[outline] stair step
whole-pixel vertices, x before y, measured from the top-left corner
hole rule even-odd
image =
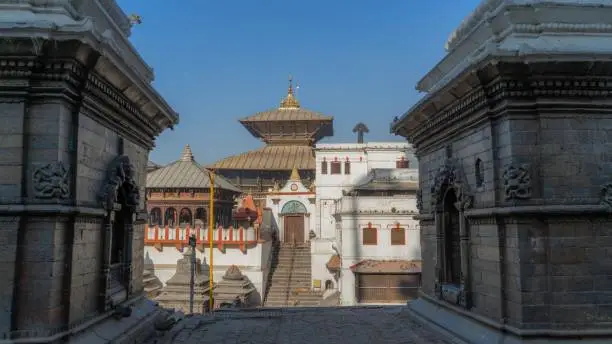
[[[290,269],[284,268],[286,269],[280,269],[278,268],[273,271],[273,275],[283,275],[287,274],[287,275],[291,274],[296,275],[310,275],[311,271],[310,267],[306,268],[294,269]]]

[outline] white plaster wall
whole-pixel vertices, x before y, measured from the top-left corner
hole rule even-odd
[[[314,218],[314,230],[319,238],[335,238],[336,219],[332,216],[335,212],[335,201],[342,197],[342,190],[347,191],[366,180],[368,173],[374,168],[395,168],[397,159],[403,158],[409,161],[411,168],[417,168],[417,161],[413,154],[413,150],[410,144],[399,142],[373,142],[362,144],[317,144],[315,148],[316,172],[316,218]],[[330,174],[331,170],[329,163],[333,161],[343,162],[347,160],[351,162],[350,174],[345,174],[344,163],[341,164],[341,174]],[[327,174],[321,174],[321,164],[324,160],[328,162]]]
[[[315,239],[311,241],[311,269],[312,280],[321,280],[321,286],[324,290],[326,280],[331,280],[334,284],[334,288],[338,288],[337,283],[334,278],[334,275],[327,269],[326,265],[332,255],[337,253],[332,249],[332,245],[338,246],[337,245],[336,241],[332,239]]]
[[[231,265],[237,265],[243,274],[249,278],[262,297],[265,289],[265,282],[269,271],[269,267],[271,248],[271,243],[265,242],[247,250],[247,253],[242,253],[238,247],[226,246],[225,253],[218,250],[216,246],[213,250],[213,272],[215,281],[219,281]],[[145,265],[153,264],[155,274],[164,285],[176,272],[176,262],[183,257],[183,253],[179,251],[173,246],[164,246],[163,250],[159,251],[154,247],[146,244],[144,249],[145,261]],[[208,274],[209,252],[208,246],[203,252],[196,250],[196,257],[200,259],[203,263],[203,273]]]
[[[357,304],[355,285],[355,277],[350,267],[364,260],[421,260],[421,255],[419,222],[413,218],[414,214],[368,214],[343,215],[341,225],[341,244],[342,266],[340,282],[341,305],[353,305]],[[363,235],[362,228],[367,227],[370,222],[373,227],[378,229],[377,236],[377,245],[362,245]],[[406,245],[391,245],[391,229],[398,225],[405,229],[406,239]],[[402,201],[398,199],[392,200],[396,202],[416,203],[412,197]],[[364,208],[369,203],[374,202],[373,200],[363,200]]]

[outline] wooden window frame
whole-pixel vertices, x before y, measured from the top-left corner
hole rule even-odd
[[[377,228],[373,227],[366,227],[362,229],[362,245],[367,246],[374,246],[378,245],[378,232]],[[365,235],[368,233],[373,233],[374,239],[371,241],[365,239],[369,239],[371,238]]]
[[[408,160],[404,160],[400,159],[401,160],[396,160],[396,168],[410,168],[410,165]]]
[[[351,174],[351,165],[350,161],[345,161],[344,164],[344,174],[347,175]]]
[[[335,175],[342,174],[342,166],[340,162],[338,161],[332,161],[330,164],[330,173],[331,175]]]
[[[391,229],[391,233],[390,238],[392,247],[393,246],[402,246],[406,245],[406,233],[405,228],[401,227],[394,227],[392,228]],[[399,233],[401,233],[401,237],[394,237],[394,234],[399,235]],[[397,241],[397,239],[401,239],[402,240]]]

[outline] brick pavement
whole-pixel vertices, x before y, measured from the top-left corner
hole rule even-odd
[[[321,342],[332,344],[339,343],[362,344],[385,343],[418,344],[424,343],[435,344],[448,344],[455,343],[412,317],[403,305],[396,307],[372,307],[288,309],[272,310],[226,311],[218,312],[214,315],[202,315],[186,318],[164,337],[157,340],[157,344],[194,344],[198,343],[241,344],[251,343],[258,344],[295,344]]]

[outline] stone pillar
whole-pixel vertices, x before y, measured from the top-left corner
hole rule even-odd
[[[461,308],[452,300],[426,294],[410,304],[410,309],[449,331],[461,340],[472,343],[570,342],[579,338],[581,343],[599,343],[612,341],[612,306],[605,297],[612,291],[611,267],[612,235],[612,170],[609,133],[612,129],[612,112],[608,109],[612,87],[612,3],[608,1],[588,1],[486,0],[472,13],[451,36],[446,45],[448,55],[418,83],[417,88],[428,95],[392,125],[394,133],[407,137],[418,151],[420,172],[446,170],[452,177],[428,176],[432,194],[439,193],[442,185],[451,184],[459,198],[469,195],[461,210],[461,254],[464,286],[472,300]],[[424,266],[443,263],[431,261],[430,247],[423,246]],[[453,154],[453,165],[443,158],[445,149]],[[439,221],[439,215],[433,210],[427,216]],[[484,164],[481,168],[476,175],[475,162]],[[438,235],[438,250],[444,238]]]
[[[139,180],[144,177],[148,152],[153,146],[154,137],[178,121],[178,116],[151,87],[152,72],[129,43],[129,21],[114,1],[93,0],[86,2],[40,0],[23,7],[23,1],[1,1],[3,10],[15,15],[0,17],[0,25],[4,28],[0,34],[0,103],[0,171],[0,242],[7,244],[0,256],[0,272],[5,276],[0,283],[0,338],[45,343],[61,340],[70,334],[75,341],[79,334],[66,331],[92,319],[103,320],[112,315],[106,311],[110,255],[112,225],[107,200],[100,199],[101,186],[126,184],[108,169],[110,164],[117,157],[119,140],[140,148],[124,152],[137,169],[129,173]],[[141,256],[141,246],[127,228],[124,257],[126,264]],[[136,298],[129,275],[132,266],[125,266],[129,297]],[[142,199],[135,207],[138,212],[145,207]],[[115,325],[118,330],[130,319]],[[10,22],[13,18],[22,18],[19,23]],[[146,325],[145,319],[140,317],[139,322]]]

